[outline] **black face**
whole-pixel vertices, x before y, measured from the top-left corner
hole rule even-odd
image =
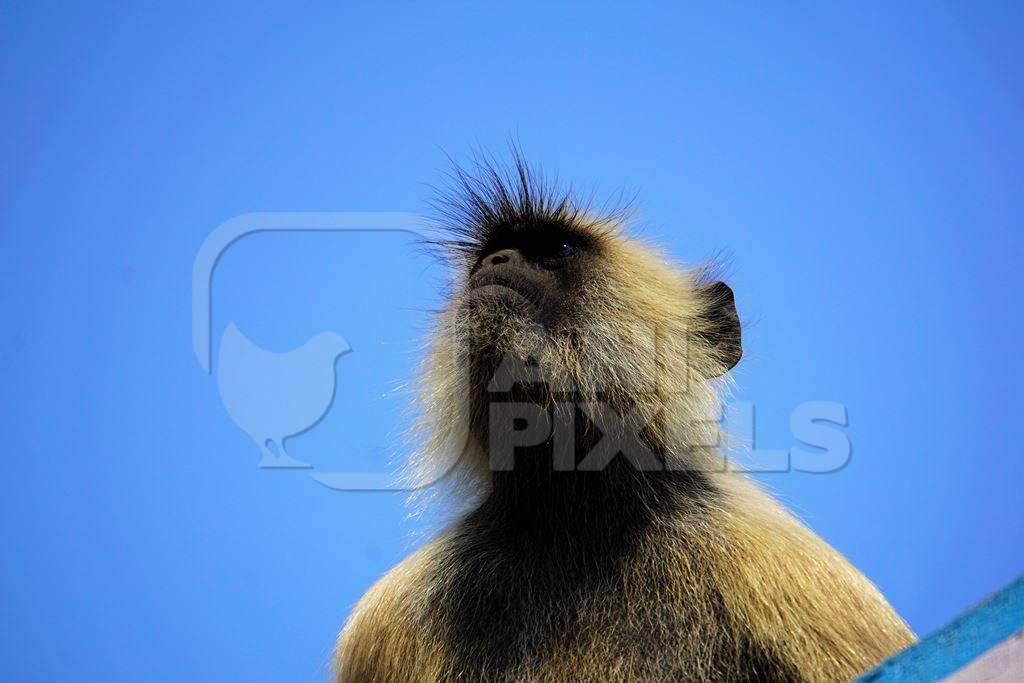
[[[471,299],[494,298],[506,304],[529,312],[534,321],[550,328],[555,326],[573,311],[573,301],[579,286],[585,279],[584,273],[596,254],[597,246],[592,238],[559,226],[542,225],[518,225],[494,235],[480,251],[479,257],[472,269],[468,283]]]

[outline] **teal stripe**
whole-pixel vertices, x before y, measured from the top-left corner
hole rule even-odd
[[[915,645],[892,657],[856,680],[865,683],[886,683],[900,681],[934,681],[950,675],[996,645],[1024,629],[1024,574],[1006,587],[946,626]]]

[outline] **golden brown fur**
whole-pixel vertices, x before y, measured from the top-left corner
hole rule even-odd
[[[557,659],[524,663],[519,671],[510,672],[504,680],[577,681],[645,679],[647,660],[665,655],[689,661],[688,679],[737,680],[744,674],[713,660],[714,640],[730,634],[719,633],[714,611],[701,612],[711,582],[725,595],[728,609],[752,628],[755,638],[793,664],[803,679],[811,681],[845,681],[913,642],[911,633],[870,582],[827,545],[771,502],[754,498],[749,502],[767,504],[771,510],[757,515],[738,511],[720,516],[721,526],[681,519],[665,526],[623,582],[619,597],[628,609],[595,609]],[[360,602],[339,639],[336,662],[338,681],[447,681],[444,626],[431,616],[429,605],[423,603],[438,581],[443,582],[445,536],[409,557],[376,584]],[[685,610],[704,627],[679,635],[689,636],[658,652],[616,650],[609,647],[616,632],[644,628],[643,620],[657,617],[659,611]],[[659,587],[655,609],[638,609],[630,602],[644,599],[652,585]],[[483,672],[459,672],[465,680],[485,680]],[[652,671],[648,680],[662,680]]]
[[[746,477],[724,467],[718,424],[723,361],[705,333],[707,277],[672,265],[656,250],[623,234],[620,221],[592,218],[543,188],[521,167],[512,179],[487,171],[482,181],[460,176],[469,209],[457,215],[476,239],[462,244],[465,262],[456,261],[455,294],[439,318],[424,371],[423,391],[425,446],[417,461],[425,482],[454,466],[447,480],[466,501],[467,513],[382,578],[359,602],[338,640],[335,667],[339,681],[529,680],[534,681],[661,680],[846,680],[913,642],[911,631],[866,578]],[[508,501],[547,510],[541,518],[507,510],[488,465],[487,449],[473,423],[485,395],[470,371],[467,354],[480,347],[535,359],[548,381],[545,406],[566,393],[581,401],[604,400],[624,413],[635,407],[666,466],[698,470],[692,480],[618,469],[584,480],[541,478]],[[576,295],[578,312],[540,332],[529,312],[472,299],[468,277],[474,259],[503,221],[543,220],[586,234],[597,245]],[[604,497],[597,501],[572,498],[581,491],[596,491]]]

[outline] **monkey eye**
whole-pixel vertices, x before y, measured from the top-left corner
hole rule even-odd
[[[576,244],[569,240],[564,240],[559,243],[554,251],[554,255],[558,257],[566,257],[571,256],[577,252],[579,247]]]
[[[549,240],[544,251],[546,257],[556,259],[565,259],[576,255],[583,250],[584,245],[581,239],[571,234],[564,234]]]
[[[487,255],[504,248],[512,248],[518,250],[526,260],[531,261],[548,269],[559,269],[569,264],[570,261],[588,251],[590,244],[586,237],[562,230],[523,230],[507,235],[501,235],[482,246],[479,251],[480,255],[471,271],[475,271],[479,264]]]
[[[572,235],[563,234],[543,241],[543,245],[539,251],[544,266],[551,269],[564,267],[568,261],[581,254],[584,250],[585,246],[582,240]]]

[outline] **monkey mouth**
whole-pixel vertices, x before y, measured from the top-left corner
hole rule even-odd
[[[488,311],[493,307],[495,311],[507,309],[509,313],[527,313],[532,318],[536,318],[539,314],[539,310],[533,300],[521,291],[502,285],[493,284],[480,286],[470,291],[467,301],[477,308],[483,306]]]
[[[517,277],[512,274],[497,272],[488,272],[472,278],[469,294],[469,300],[485,301],[492,300],[507,305],[512,305],[518,308],[525,304],[532,317],[537,317],[545,308],[545,299],[542,287],[526,278]]]

